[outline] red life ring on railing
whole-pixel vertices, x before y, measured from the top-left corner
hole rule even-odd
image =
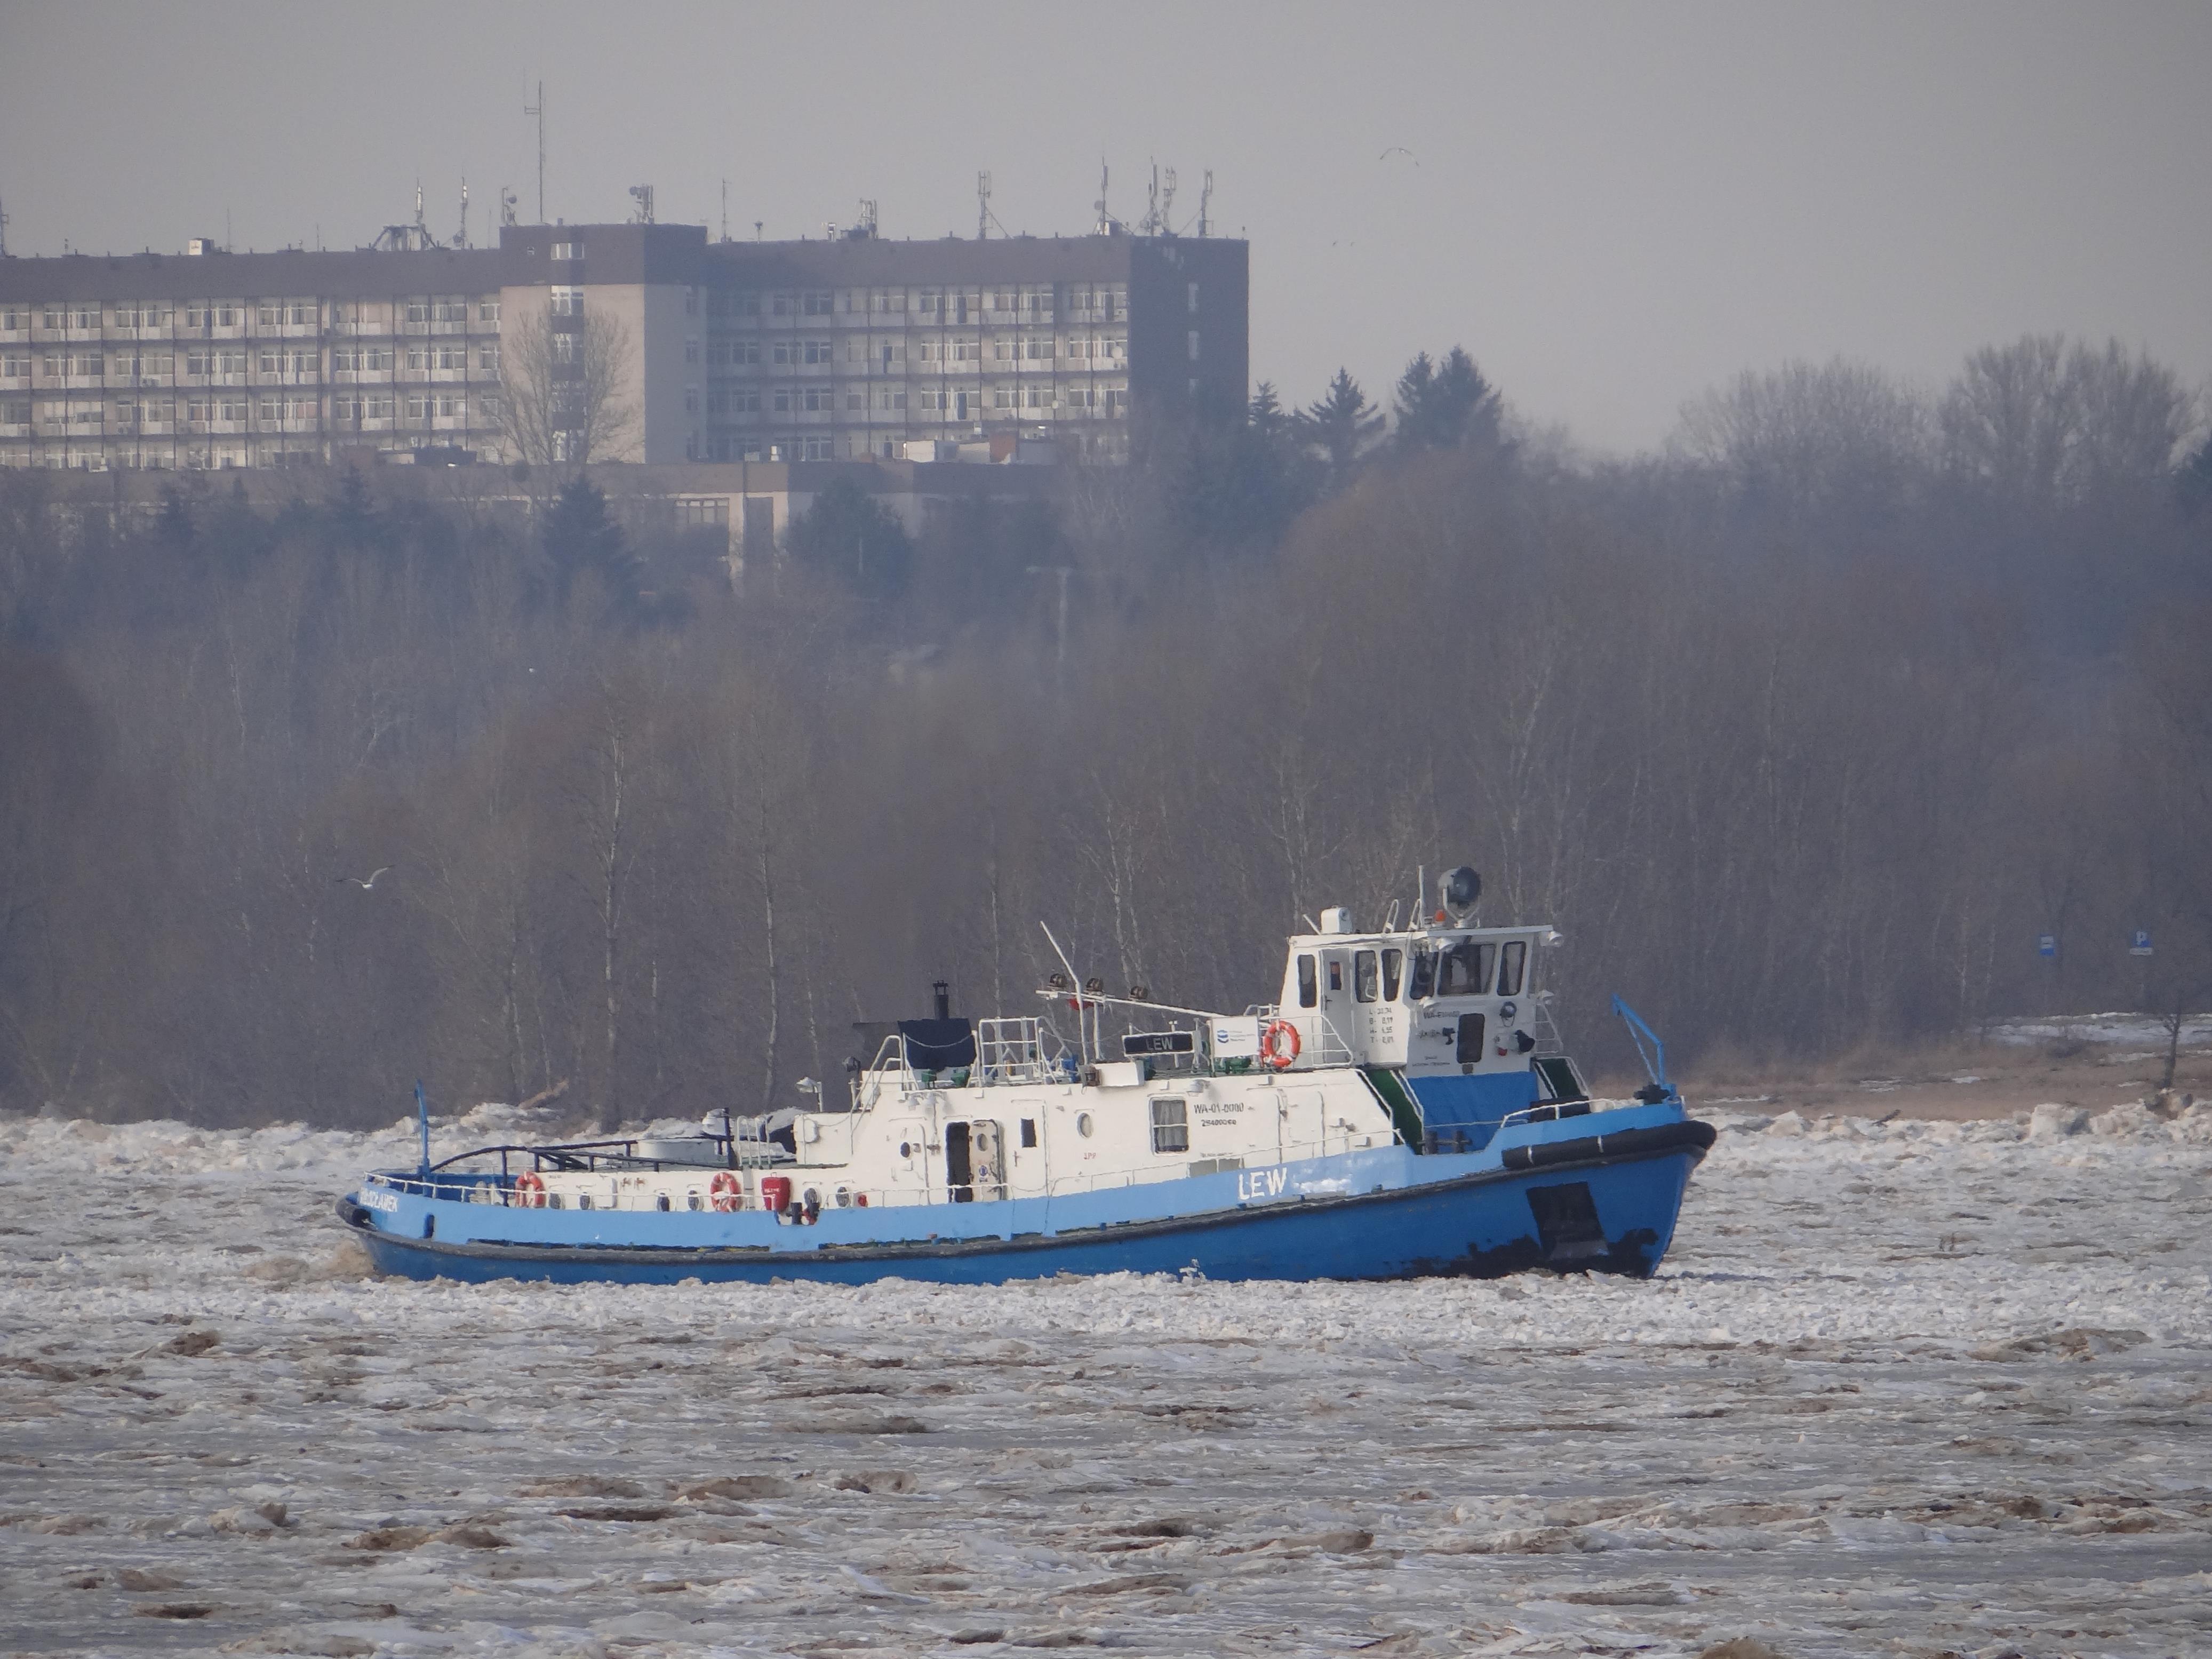
[[[1296,1060],[1301,1051],[1301,1039],[1296,1028],[1286,1020],[1276,1019],[1269,1023],[1262,1032],[1260,1046],[1261,1058],[1264,1065],[1278,1071],[1285,1070]]]
[[[744,1202],[741,1181],[735,1173],[724,1170],[716,1173],[710,1182],[710,1197],[713,1208],[717,1212],[728,1212],[740,1209]]]
[[[524,1172],[517,1177],[514,1185],[515,1202],[524,1207],[544,1207],[547,1202],[544,1182],[541,1175],[533,1170]]]

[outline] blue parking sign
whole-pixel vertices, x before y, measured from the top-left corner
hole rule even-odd
[[[2039,956],[2046,958],[2055,958],[2057,954],[2058,943],[2057,934],[2045,933],[2039,936],[2037,948]]]
[[[2131,934],[2130,954],[2140,957],[2148,957],[2153,954],[2151,934],[2148,930],[2136,929]]]

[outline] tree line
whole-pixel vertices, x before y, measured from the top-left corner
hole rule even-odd
[[[1026,1012],[1053,961],[1036,923],[1049,921],[1082,971],[1182,1004],[1237,1009],[1273,994],[1285,934],[1333,902],[1367,926],[1415,902],[1415,870],[1470,860],[1485,872],[1484,921],[1551,921],[1568,936],[1552,964],[1570,1043],[1617,1064],[1604,1000],[1624,994],[1685,1054],[1879,1052],[2026,1013],[2212,1004],[2212,447],[2171,371],[2115,348],[2035,338],[1975,354],[1935,397],[1842,362],[1746,375],[1693,401],[1662,451],[1601,460],[1519,424],[1464,350],[1416,358],[1379,409],[1347,374],[1297,410],[1263,386],[1249,407],[1152,427],[1126,468],[1066,467],[1048,507],[975,506],[915,531],[856,489],[832,491],[736,592],[715,532],[626,520],[580,475],[527,515],[398,490],[372,473],[311,474],[274,510],[210,481],[178,486],[152,522],[104,520],[35,473],[0,483],[0,1103],[80,1115],[368,1124],[396,1116],[419,1075],[441,1102],[523,1098],[555,1087],[603,1120],[796,1103],[796,1079],[838,1074],[858,1020],[921,1012],[939,977],[963,1012]]]

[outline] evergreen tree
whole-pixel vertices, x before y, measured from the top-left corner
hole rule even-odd
[[[547,568],[544,585],[546,596],[556,608],[566,609],[578,579],[588,574],[599,581],[617,609],[635,611],[640,604],[640,568],[620,526],[609,515],[605,493],[580,475],[564,486],[546,514],[541,538]]]
[[[892,597],[905,590],[914,558],[912,542],[900,520],[850,478],[840,477],[817,495],[809,511],[790,525],[784,537],[784,551],[795,561],[871,596]]]
[[[1290,436],[1293,416],[1281,407],[1273,383],[1262,380],[1251,398],[1248,410],[1248,421],[1253,430],[1263,438],[1272,441]]]
[[[1394,400],[1397,420],[1396,441],[1402,449],[1453,448],[1467,443],[1492,448],[1502,447],[1501,398],[1463,349],[1455,346],[1440,366],[1433,364],[1425,351],[1416,356],[1397,383]]]
[[[1323,397],[1295,416],[1299,434],[1307,445],[1322,452],[1327,458],[1332,484],[1340,488],[1363,451],[1369,447],[1385,425],[1386,416],[1370,404],[1364,392],[1346,368],[1340,368]]]

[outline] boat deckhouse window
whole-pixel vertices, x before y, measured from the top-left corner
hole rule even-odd
[[[1435,961],[1434,954],[1425,950],[1417,950],[1413,957],[1412,972],[1407,988],[1408,1001],[1419,1001],[1428,998],[1434,994]]]
[[[1502,996],[1514,996],[1520,994],[1528,946],[1525,941],[1515,940],[1504,945],[1497,994]]]
[[[1437,995],[1444,997],[1480,995],[1489,991],[1498,948],[1493,942],[1477,943],[1463,938],[1441,953],[1437,961]]]
[[[1398,999],[1401,979],[1403,952],[1398,948],[1388,948],[1382,952],[1382,1000],[1395,1003]]]
[[[1343,990],[1342,962],[1340,957],[1332,957],[1328,961],[1329,988],[1332,993],[1340,993]]]
[[[1155,1099],[1150,1102],[1152,1151],[1157,1153],[1188,1152],[1188,1138],[1185,1102],[1178,1098],[1170,1099]]]
[[[1300,955],[1297,959],[1297,966],[1299,1006],[1309,1008],[1317,1006],[1318,993],[1316,958],[1310,955]]]
[[[1380,997],[1380,975],[1377,952],[1370,949],[1356,952],[1354,961],[1355,998],[1361,1002],[1374,1002]]]

